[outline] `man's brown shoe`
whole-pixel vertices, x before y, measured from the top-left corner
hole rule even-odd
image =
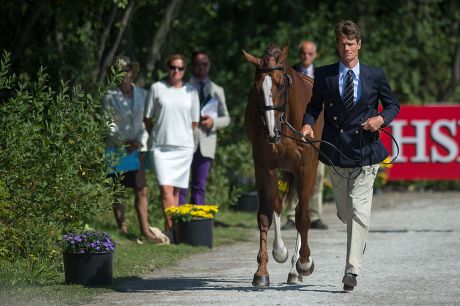
[[[348,291],[352,291],[357,284],[357,280],[356,279],[357,275],[356,274],[348,273],[343,277],[342,283],[344,284],[343,289],[343,290]]]

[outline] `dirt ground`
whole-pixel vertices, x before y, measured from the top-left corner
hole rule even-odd
[[[192,256],[182,261],[176,266],[134,279],[128,280],[112,292],[96,297],[90,305],[308,305],[312,304],[335,305],[458,305],[460,296],[460,242],[459,238],[460,226],[460,192],[436,193],[391,193],[376,194],[373,205],[372,223],[361,273],[358,277],[358,285],[353,292],[347,293],[341,290],[346,248],[346,227],[336,218],[334,205],[328,202],[324,207],[323,220],[330,226],[327,231],[310,230],[309,243],[315,263],[315,272],[298,285],[287,285],[286,281],[290,266],[290,260],[281,265],[270,259],[269,266],[271,286],[266,289],[256,289],[251,284],[253,275],[257,267],[256,258],[258,250],[258,230],[254,229],[254,239],[249,242],[215,248],[208,252]],[[288,249],[292,253],[295,241],[295,231],[284,231],[283,238]],[[270,243],[273,236],[271,230]]]

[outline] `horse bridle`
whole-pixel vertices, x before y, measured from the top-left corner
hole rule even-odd
[[[268,126],[265,118],[264,113],[268,111],[276,111],[281,113],[280,118],[280,122],[281,124],[285,123],[285,119],[286,107],[288,101],[289,95],[288,97],[289,88],[292,83],[292,78],[289,74],[284,71],[284,67],[280,65],[276,66],[270,67],[257,67],[257,73],[269,73],[273,71],[282,71],[284,80],[282,88],[283,94],[283,103],[280,105],[260,105],[261,119],[265,127],[264,132],[266,137],[270,143],[270,138],[268,132]],[[278,142],[281,137],[281,131],[275,130],[275,137]]]

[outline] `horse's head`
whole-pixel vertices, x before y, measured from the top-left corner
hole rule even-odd
[[[264,126],[264,132],[267,139],[270,144],[275,144],[279,142],[281,138],[281,124],[284,119],[286,109],[286,105],[288,101],[288,92],[289,86],[292,81],[290,76],[285,71],[288,49],[287,44],[282,51],[278,46],[271,44],[267,49],[262,57],[258,58],[242,50],[247,61],[253,64],[256,68],[255,80],[250,95],[250,99],[259,106],[260,112],[260,116]]]

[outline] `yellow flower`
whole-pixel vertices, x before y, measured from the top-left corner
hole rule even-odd
[[[214,218],[216,213],[218,212],[218,205],[204,205],[186,204],[176,207],[170,207],[165,209],[166,215],[170,216],[174,219],[178,219],[184,221],[188,221],[192,219],[208,218],[210,219]]]

